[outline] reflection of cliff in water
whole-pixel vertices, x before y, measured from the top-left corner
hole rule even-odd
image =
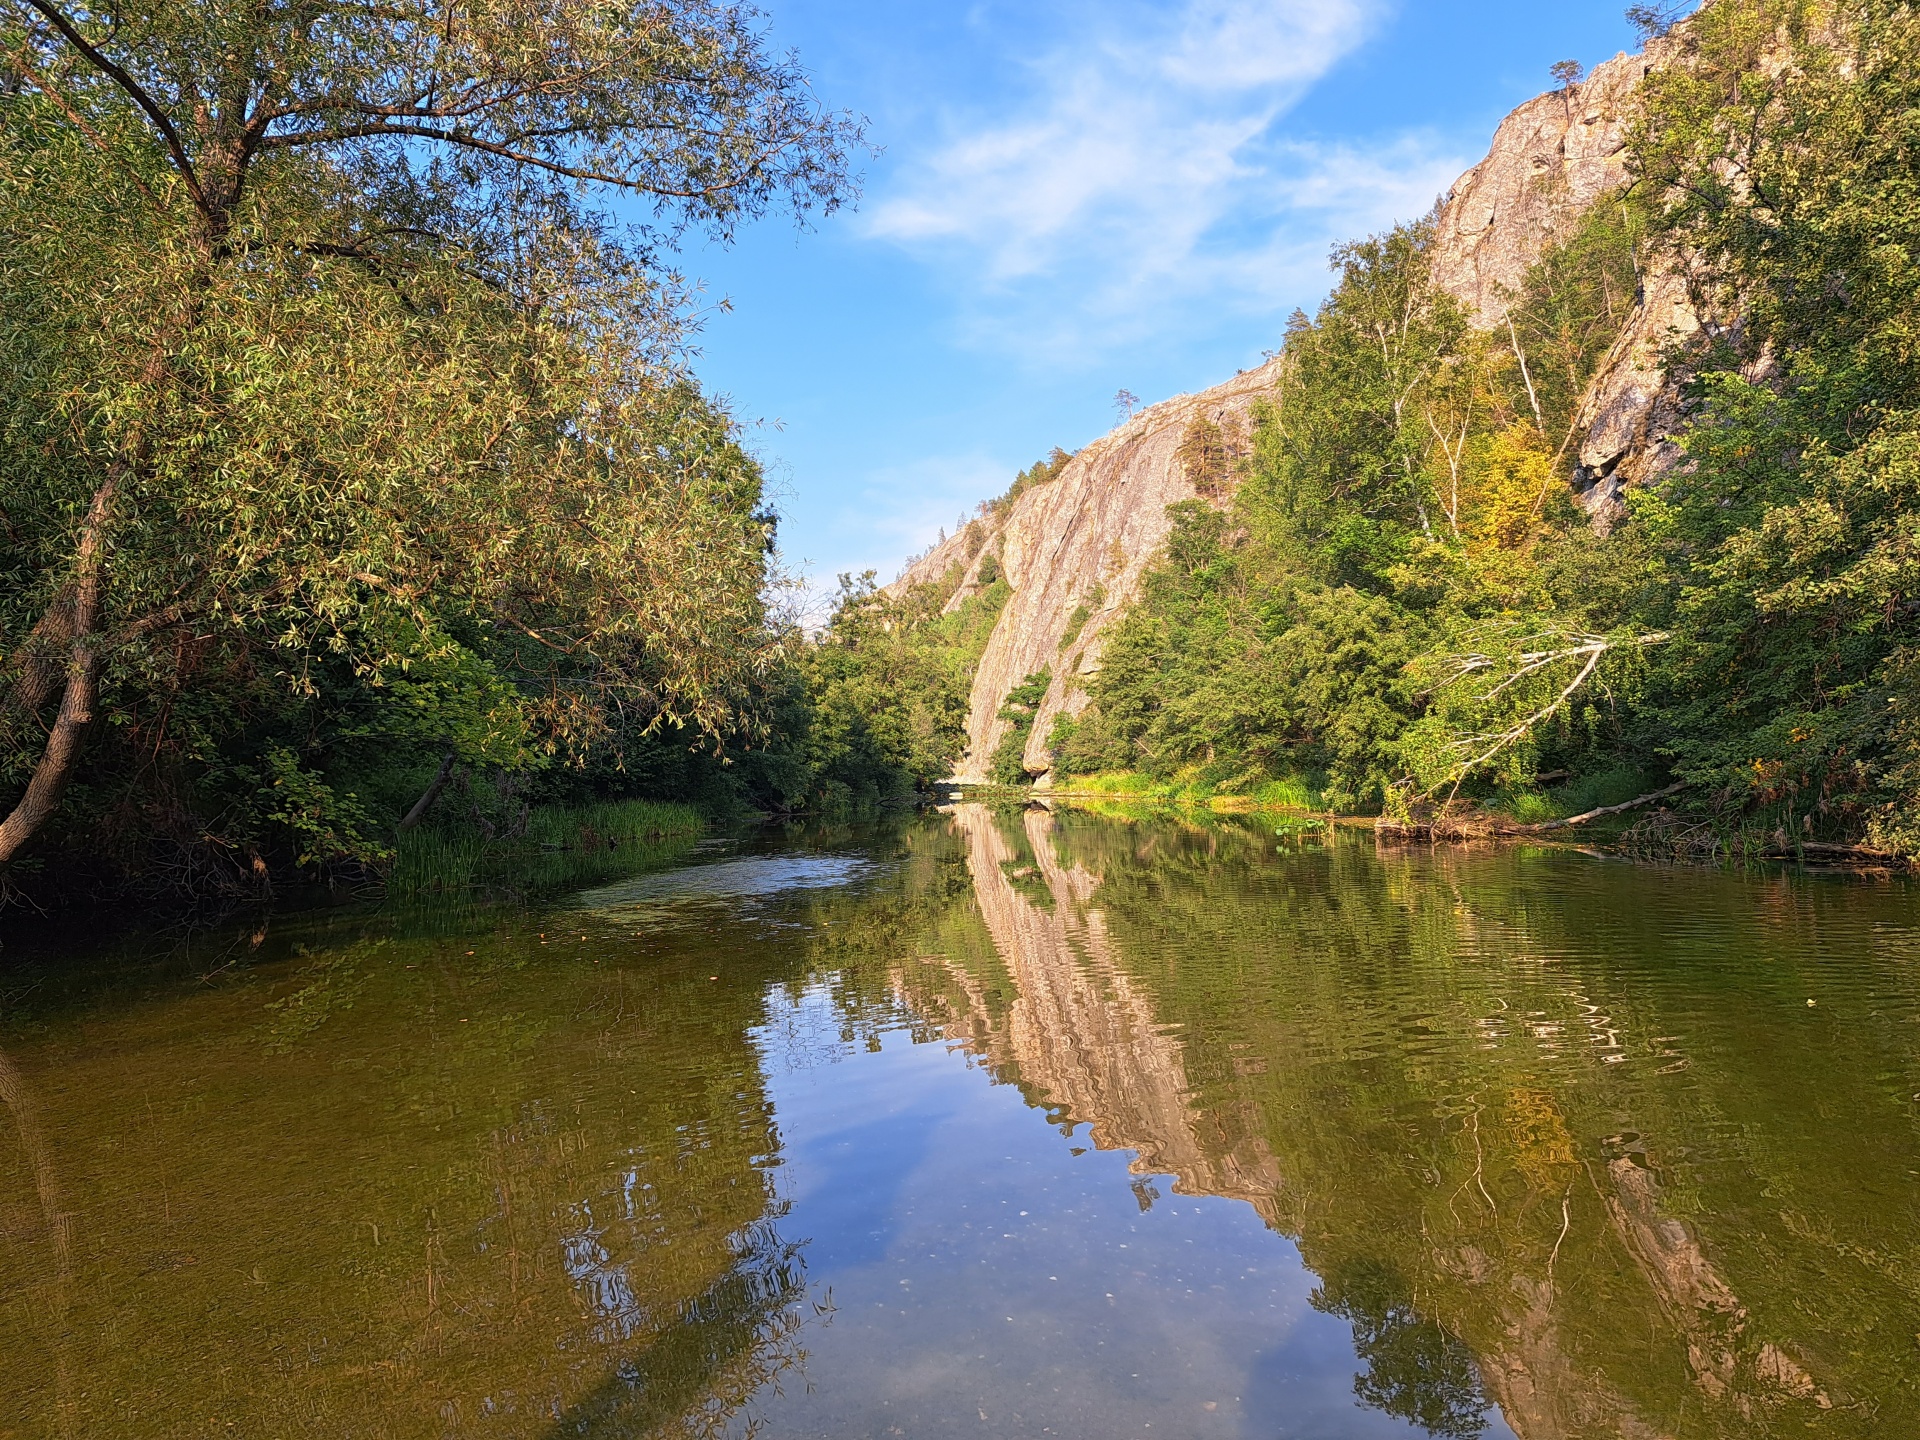
[[[1476,895],[1447,865],[1397,870],[1356,849],[1277,863],[1231,833],[1095,825],[1033,809],[1016,818],[965,805],[955,812],[984,919],[1016,993],[999,1005],[988,981],[951,960],[945,985],[905,983],[946,1028],[1066,1124],[1088,1124],[1096,1145],[1138,1151],[1137,1171],[1171,1174],[1179,1191],[1240,1198],[1300,1243],[1305,1260],[1327,1280],[1323,1306],[1354,1319],[1357,1340],[1375,1323],[1350,1307],[1387,1275],[1406,1292],[1373,1307],[1385,1315],[1409,1305],[1472,1348],[1486,1389],[1524,1440],[1770,1435],[1813,1423],[1821,1433],[1874,1435],[1891,1409],[1911,1414],[1912,1397],[1849,1380],[1875,1374],[1765,1262],[1783,1235],[1777,1209],[1756,1256],[1746,1222],[1715,1210],[1703,1186],[1719,1174],[1678,1160],[1726,1143],[1738,1127],[1721,1108],[1744,1089],[1727,1053],[1705,1075],[1630,986],[1608,1000],[1538,956],[1571,949],[1581,921],[1524,914],[1524,886]],[[1794,1258],[1803,1274],[1838,1249],[1800,1242]],[[1912,1309],[1912,1288],[1891,1292]]]
[[[1272,1159],[1252,1144],[1236,1148],[1223,1131],[1202,1135],[1209,1118],[1190,1104],[1181,1041],[1156,1021],[1151,1000],[1114,962],[1103,915],[1089,903],[1098,882],[1083,869],[1062,866],[1050,842],[1051,815],[1037,807],[1024,814],[1025,846],[1017,850],[989,810],[963,805],[954,821],[966,838],[979,906],[1016,989],[1011,1010],[999,1019],[963,966],[951,967],[972,1004],[949,1020],[947,1032],[982,1054],[1003,1078],[1016,1080],[1032,1098],[1074,1122],[1088,1124],[1097,1147],[1138,1151],[1137,1172],[1173,1175],[1178,1192],[1242,1198],[1271,1222],[1280,1179]],[[1016,883],[1033,876],[1052,905],[1036,904]]]

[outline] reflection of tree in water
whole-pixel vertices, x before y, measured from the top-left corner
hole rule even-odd
[[[898,990],[1056,1121],[1088,1123],[1095,1144],[1136,1151],[1136,1179],[1171,1173],[1177,1192],[1243,1197],[1326,1278],[1321,1307],[1355,1325],[1363,1401],[1447,1435],[1480,1435],[1489,1399],[1526,1439],[1757,1437],[1815,1424],[1828,1435],[1920,1434],[1911,1345],[1920,1325],[1910,1225],[1861,1179],[1920,1174],[1905,1102],[1916,1090],[1911,893],[1876,895],[1787,879],[1643,872],[1542,851],[1395,856],[1338,835],[1324,846],[1267,834],[1256,821],[1119,823],[1083,814],[995,816],[962,806],[951,835],[966,844],[984,950],[954,921],[894,941],[884,956]],[[1022,886],[1037,874],[1054,902],[1041,907]],[[1406,1281],[1366,1281],[1370,1264]]]
[[[732,1238],[736,1262],[705,1290],[680,1304],[673,1323],[662,1327],[649,1345],[622,1360],[604,1383],[569,1407],[548,1433],[548,1440],[578,1437],[606,1440],[659,1436],[709,1436],[721,1433],[755,1392],[805,1360],[797,1342],[799,1323],[796,1307],[805,1294],[805,1269],[798,1244],[784,1242],[769,1219],[749,1225]]]
[[[137,1002],[74,1004],[99,1042],[80,1051],[7,1032],[9,1059],[24,1080],[43,1073],[40,1146],[14,1144],[6,1084],[0,1095],[0,1434],[114,1435],[116,1440],[239,1433],[332,1440],[341,1435],[688,1436],[744,1430],[749,1396],[795,1366],[804,1268],[786,1239],[768,1160],[781,1146],[751,1029],[763,1020],[765,983],[785,976],[792,956],[773,945],[740,946],[726,985],[712,983],[712,927],[664,933],[634,967],[556,955],[516,912],[491,932],[468,930],[454,966],[432,965],[441,941],[393,938],[378,957],[344,921],[309,957],[268,956],[243,986],[153,980]],[[71,1307],[59,1316],[63,1256],[40,1236],[58,1247],[71,1230]],[[59,1228],[27,1220],[37,1184]],[[54,1150],[62,1165],[60,1196],[49,1191]]]
[[[1410,1289],[1397,1269],[1384,1262],[1358,1261],[1339,1269],[1309,1297],[1314,1309],[1348,1320],[1352,1325],[1356,1352],[1368,1369],[1355,1377],[1354,1391],[1362,1403],[1419,1426],[1443,1440],[1471,1440],[1485,1432],[1490,1404],[1470,1349],[1441,1326],[1416,1314]]]

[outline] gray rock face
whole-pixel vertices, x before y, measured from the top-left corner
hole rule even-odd
[[[1199,496],[1176,455],[1187,429],[1197,415],[1245,428],[1254,403],[1275,390],[1281,362],[1275,360],[1206,391],[1155,404],[1078,453],[1055,480],[1027,489],[1003,518],[989,526],[985,546],[969,560],[968,547],[978,539],[956,534],[906,571],[895,587],[941,582],[964,564],[964,578],[950,605],[977,589],[980,565],[987,555],[996,555],[1012,591],[978,666],[971,691],[967,749],[955,777],[972,784],[986,781],[990,760],[1010,725],[997,716],[1008,694],[1030,674],[1051,669],[1053,681],[1039,707],[1024,755],[1028,772],[1043,777],[1052,768],[1046,741],[1058,714],[1078,715],[1088,703],[1085,685],[1097,670],[1105,632],[1137,595],[1143,574],[1171,532],[1167,506]],[[1083,605],[1091,612],[1077,634],[1069,634],[1072,617]]]
[[[1664,64],[1684,63],[1684,31],[1678,31],[1636,55],[1623,54],[1597,67],[1582,84],[1539,97],[1515,110],[1498,129],[1488,157],[1458,180],[1438,216],[1433,263],[1436,284],[1463,304],[1477,327],[1499,329],[1529,270],[1553,244],[1568,238],[1592,203],[1627,183],[1625,144],[1634,120],[1641,81]],[[1683,275],[1668,262],[1658,262],[1643,278],[1638,304],[1590,384],[1577,418],[1583,439],[1574,478],[1576,495],[1603,533],[1620,514],[1623,488],[1658,479],[1684,458],[1673,438],[1683,422],[1678,376],[1669,372],[1668,356],[1698,335],[1703,324]]]
[[[1056,716],[1082,712],[1108,630],[1138,594],[1142,577],[1171,531],[1166,506],[1197,496],[1175,453],[1196,415],[1244,424],[1254,405],[1277,388],[1280,361],[1273,361],[1213,389],[1154,405],[1079,453],[1056,480],[1028,489],[1005,515],[986,524],[987,536],[957,534],[911,567],[895,585],[948,584],[956,570],[964,576],[949,605],[978,589],[980,563],[996,556],[1013,590],[975,674],[970,700],[969,745],[955,778],[980,783],[1009,724],[998,717],[1007,695],[1030,674],[1049,668],[1054,676],[1025,747],[1025,768],[1045,786],[1051,763],[1046,744]],[[1661,64],[1684,63],[1683,31],[1600,65],[1584,83],[1528,101],[1501,123],[1487,158],[1458,180],[1437,215],[1432,268],[1437,285],[1460,301],[1477,327],[1498,331],[1529,270],[1552,245],[1569,237],[1588,207],[1626,182],[1625,149],[1642,80]],[[1668,266],[1644,275],[1638,304],[1584,396],[1575,493],[1603,532],[1620,513],[1622,488],[1658,479],[1683,459],[1674,437],[1683,422],[1677,377],[1669,372],[1668,356],[1703,327],[1681,272]],[[1076,633],[1071,618],[1084,604],[1092,613]]]
[[[1500,328],[1530,269],[1551,245],[1567,238],[1592,202],[1626,182],[1625,149],[1637,86],[1660,58],[1657,48],[1642,55],[1621,55],[1597,67],[1582,84],[1541,96],[1517,108],[1499,127],[1487,157],[1457,180],[1437,219],[1432,271],[1437,285],[1460,301],[1478,328]]]
[[[1685,457],[1676,439],[1686,420],[1680,391],[1683,375],[1669,366],[1669,354],[1697,336],[1704,326],[1682,274],[1666,266],[1643,277],[1638,307],[1606,356],[1582,401],[1577,423],[1584,433],[1574,477],[1576,496],[1604,534],[1621,512],[1620,494],[1628,485],[1649,483],[1674,470]]]

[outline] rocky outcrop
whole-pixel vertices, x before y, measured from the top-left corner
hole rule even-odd
[[[1025,744],[1024,767],[1045,786],[1051,763],[1047,745],[1056,717],[1081,713],[1109,628],[1136,596],[1144,573],[1170,533],[1167,505],[1197,496],[1177,452],[1196,416],[1244,428],[1254,405],[1277,386],[1281,361],[1275,360],[1210,390],[1156,404],[1079,453],[1052,481],[1030,487],[1001,513],[988,512],[909,568],[895,588],[934,584],[951,587],[950,607],[982,588],[983,566],[996,565],[1012,590],[977,668],[970,697],[969,744],[955,778],[980,784],[1010,724],[999,715],[1010,691],[1043,669],[1053,676]],[[1457,181],[1436,216],[1432,275],[1482,329],[1499,331],[1530,270],[1552,245],[1569,237],[1588,208],[1626,183],[1626,148],[1640,85],[1651,71],[1682,56],[1683,31],[1600,65],[1584,82],[1536,98],[1514,111],[1499,127],[1487,157]],[[1621,490],[1663,476],[1683,458],[1674,438],[1683,420],[1678,376],[1668,370],[1671,353],[1703,328],[1683,276],[1670,266],[1644,275],[1634,310],[1590,385],[1580,411],[1575,493],[1603,532],[1621,511]]]
[[[1637,87],[1662,56],[1657,44],[1645,54],[1619,56],[1597,67],[1583,83],[1538,97],[1515,110],[1498,128],[1487,157],[1456,180],[1437,218],[1432,263],[1435,283],[1464,306],[1472,322],[1484,330],[1500,328],[1530,269],[1550,246],[1568,237],[1592,202],[1626,183],[1626,147]]]
[[[990,759],[1011,725],[998,716],[1008,694],[1031,674],[1051,670],[1052,682],[1038,709],[1024,755],[1028,772],[1043,777],[1052,766],[1046,742],[1058,714],[1076,715],[1087,706],[1086,683],[1097,669],[1105,631],[1138,594],[1141,578],[1171,530],[1167,506],[1199,495],[1178,454],[1189,425],[1202,417],[1244,435],[1254,404],[1273,392],[1279,373],[1277,359],[1207,391],[1155,404],[1074,456],[1056,478],[1025,490],[1003,516],[984,516],[910,567],[895,588],[948,583],[957,572],[961,578],[950,605],[980,588],[982,567],[992,560],[1013,590],[976,669],[970,699],[969,744],[955,777],[972,784],[986,781]]]
[[[1514,111],[1499,127],[1487,158],[1456,181],[1437,218],[1432,270],[1436,284],[1459,301],[1479,328],[1499,330],[1529,271],[1552,245],[1568,238],[1591,205],[1627,184],[1626,147],[1642,80],[1680,55],[1683,39],[1677,34],[1599,65],[1584,82],[1537,98]],[[1603,531],[1617,516],[1623,487],[1656,479],[1678,464],[1682,455],[1673,438],[1682,421],[1678,376],[1669,375],[1667,356],[1699,333],[1702,324],[1682,274],[1658,260],[1642,281],[1635,309],[1592,380],[1577,418],[1582,441],[1574,476],[1575,493]]]
[[[1685,458],[1677,439],[1685,420],[1682,393],[1683,374],[1669,365],[1670,355],[1700,334],[1703,324],[1682,274],[1665,266],[1643,278],[1636,309],[1601,365],[1583,400],[1576,423],[1583,437],[1573,478],[1576,496],[1604,534],[1621,512],[1621,493],[1628,485],[1649,483],[1671,472]]]

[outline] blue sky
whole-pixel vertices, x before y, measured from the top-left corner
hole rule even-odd
[[[1287,314],[1325,296],[1329,245],[1420,213],[1483,151],[1503,114],[1549,85],[1548,66],[1567,57],[1592,65],[1635,43],[1618,0],[988,0],[764,0],[774,45],[797,50],[827,103],[864,114],[883,153],[866,164],[861,206],[805,229],[765,221],[726,247],[690,246],[681,262],[728,311],[707,314],[695,367],[709,390],[728,399],[770,471],[787,564],[824,590],[838,571],[878,570],[883,579],[1055,444],[1075,449],[1113,426],[1115,392],[1124,387],[1148,402],[1220,382],[1279,344]]]

